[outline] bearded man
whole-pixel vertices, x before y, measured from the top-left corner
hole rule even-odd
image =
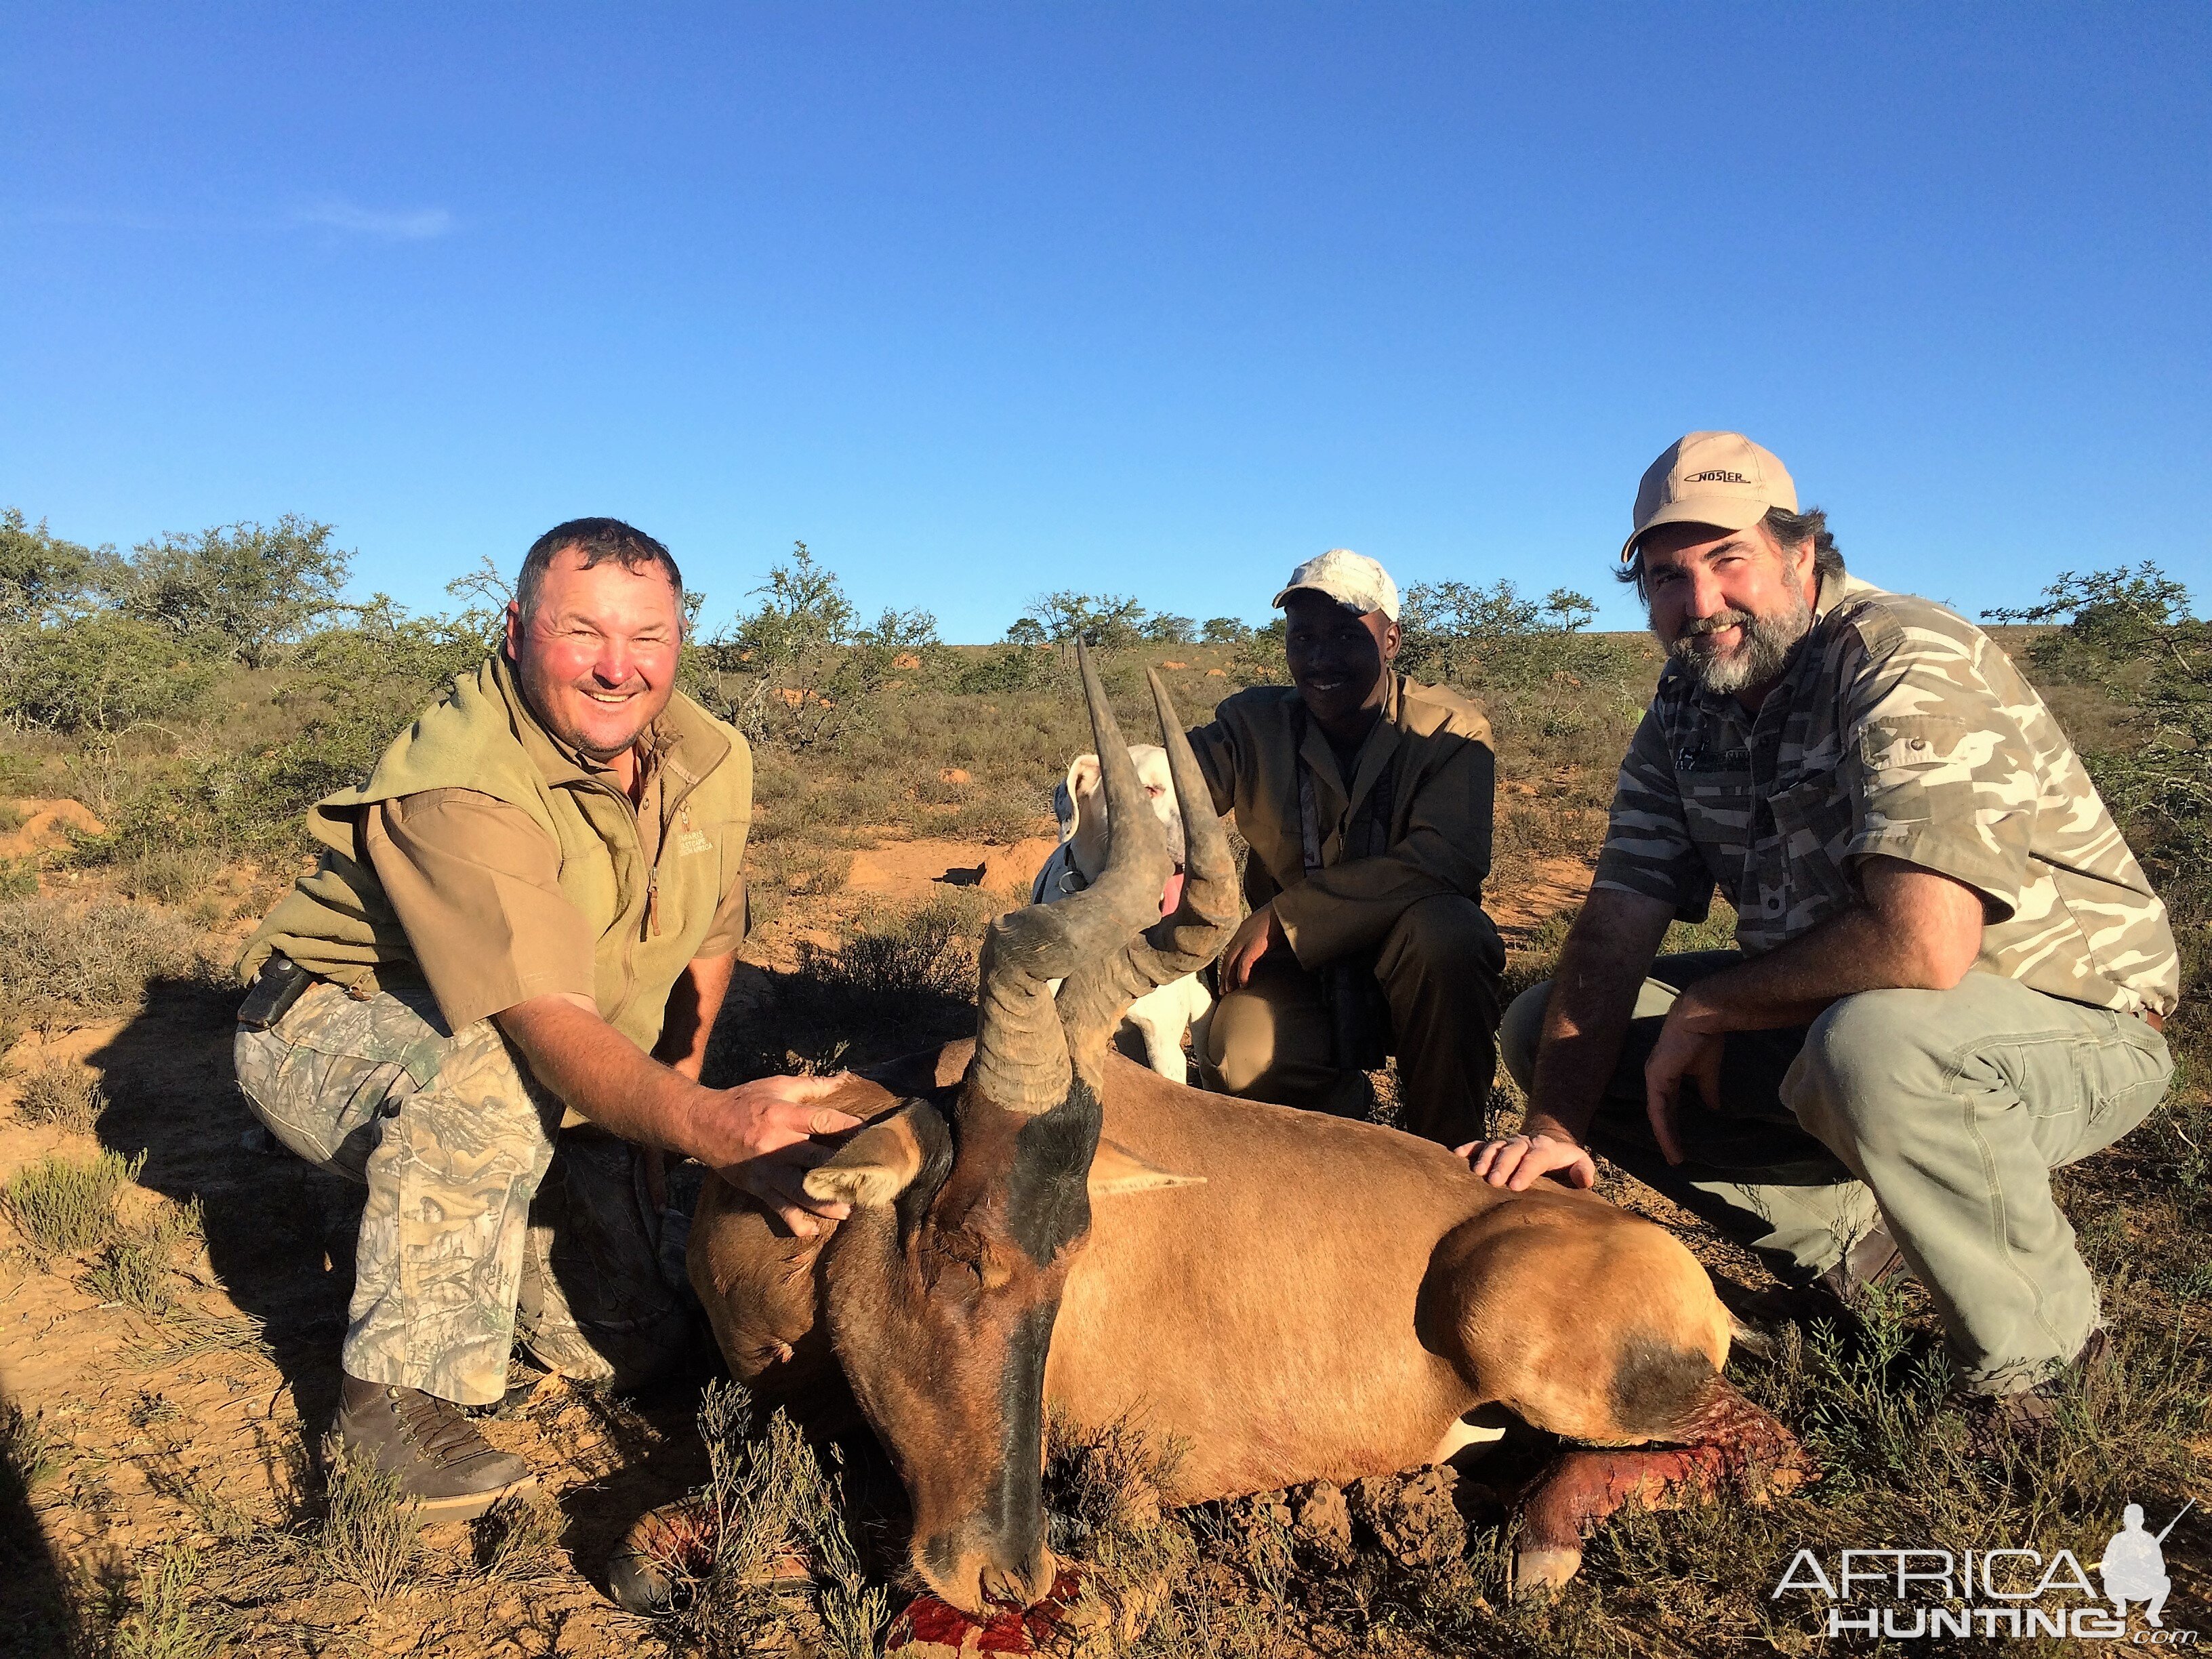
[[[1782,1278],[1840,1296],[1907,1267],[1929,1291],[1984,1440],[2048,1422],[2050,1382],[2100,1346],[2099,1298],[2047,1173],[2114,1142],[2159,1106],[2172,1066],[2160,1030],[2179,995],[2179,963],[2166,916],[2057,721],[2000,649],[1978,629],[1931,601],[1884,592],[1847,574],[1821,511],[1799,512],[1795,484],[1775,456],[1738,434],[1698,431],[1668,447],[1643,477],[1622,561],[1670,658],[1623,766],[1591,891],[1564,945],[1556,977],[1516,1000],[1500,1030],[1504,1062],[1531,1102],[1522,1134],[1464,1147],[1479,1175],[1518,1191],[1546,1175],[1591,1186],[1594,1150],[1757,1249]],[[1735,951],[1657,956],[1670,921],[1703,920],[1717,887],[1736,908]]]
[[[651,1379],[686,1340],[683,1205],[664,1189],[659,1152],[684,1154],[762,1197],[799,1234],[845,1211],[807,1199],[799,1182],[827,1152],[810,1137],[855,1127],[857,1119],[808,1103],[833,1081],[771,1078],[728,1090],[702,1086],[701,1067],[746,925],[742,860],[752,803],[744,739],[674,690],[684,635],[683,580],[666,547],[617,520],[584,518],[547,532],[524,559],[501,649],[477,671],[462,675],[388,747],[366,783],[319,800],[308,817],[321,856],[248,941],[235,1060],[240,1086],[258,1117],[294,1152],[368,1187],[332,1442],[338,1454],[388,1470],[424,1519],[469,1519],[529,1484],[523,1461],[490,1447],[460,1408],[501,1400],[515,1335],[547,1370],[627,1390]]]

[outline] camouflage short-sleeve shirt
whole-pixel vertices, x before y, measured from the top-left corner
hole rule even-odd
[[[1972,624],[1927,599],[1888,593],[1847,575],[1822,581],[1814,627],[1754,719],[1733,697],[1705,693],[1673,665],[1664,672],[1620,774],[1595,884],[1668,901],[1686,921],[1703,918],[1717,886],[1739,911],[1737,941],[1748,954],[1771,949],[1859,901],[1858,861],[1881,854],[1949,876],[1980,891],[1988,919],[1978,968],[2070,1000],[2131,1012],[2170,1012],[2179,995],[2179,961],[2166,913],[2057,721],[2000,648]]]

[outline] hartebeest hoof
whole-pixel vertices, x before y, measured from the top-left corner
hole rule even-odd
[[[1516,1594],[1556,1588],[1571,1579],[1582,1563],[1582,1542],[1619,1509],[1633,1501],[1650,1510],[1673,1510],[1729,1492],[1759,1504],[1812,1478],[1808,1458],[1783,1423],[1722,1382],[1684,1427],[1697,1437],[1691,1443],[1666,1449],[1577,1449],[1564,1453],[1528,1490],[1522,1503],[1522,1540],[1516,1561]]]
[[[612,1598],[628,1612],[647,1616],[670,1612],[683,1603],[693,1588],[711,1577],[717,1565],[720,1540],[719,1523],[712,1504],[705,1497],[691,1497],[650,1510],[635,1522],[609,1559],[608,1586]],[[802,1553],[787,1550],[775,1553],[742,1576],[744,1583],[801,1586],[812,1580],[813,1565]]]
[[[1523,1547],[1516,1552],[1511,1592],[1516,1599],[1526,1599],[1556,1590],[1571,1580],[1580,1569],[1584,1554],[1578,1545],[1540,1545]]]
[[[648,1511],[632,1525],[609,1560],[608,1587],[614,1600],[627,1611],[643,1616],[669,1612],[677,1603],[679,1584],[704,1578],[712,1571],[718,1541],[714,1510],[704,1499],[692,1497]]]

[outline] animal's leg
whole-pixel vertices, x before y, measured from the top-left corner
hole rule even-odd
[[[1522,1527],[1515,1566],[1516,1594],[1556,1587],[1570,1580],[1581,1565],[1583,1540],[1620,1507],[1632,1501],[1657,1510],[1710,1500],[1731,1487],[1757,1503],[1800,1485],[1809,1474],[1807,1456],[1787,1428],[1723,1380],[1714,1380],[1705,1405],[1682,1425],[1683,1444],[1662,1449],[1573,1449],[1565,1453],[1526,1489],[1521,1504]]]

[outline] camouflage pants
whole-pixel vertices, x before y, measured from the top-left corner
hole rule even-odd
[[[562,1128],[563,1110],[489,1019],[448,1035],[428,990],[404,989],[356,1000],[337,986],[316,982],[268,1030],[240,1029],[234,1050],[239,1085],[257,1115],[288,1147],[319,1167],[367,1184],[343,1366],[361,1380],[410,1387],[469,1406],[500,1399],[521,1303],[526,1342],[555,1369],[586,1380],[632,1387],[674,1355],[690,1322],[682,1295],[682,1233],[647,1196],[636,1149],[584,1123]]]

